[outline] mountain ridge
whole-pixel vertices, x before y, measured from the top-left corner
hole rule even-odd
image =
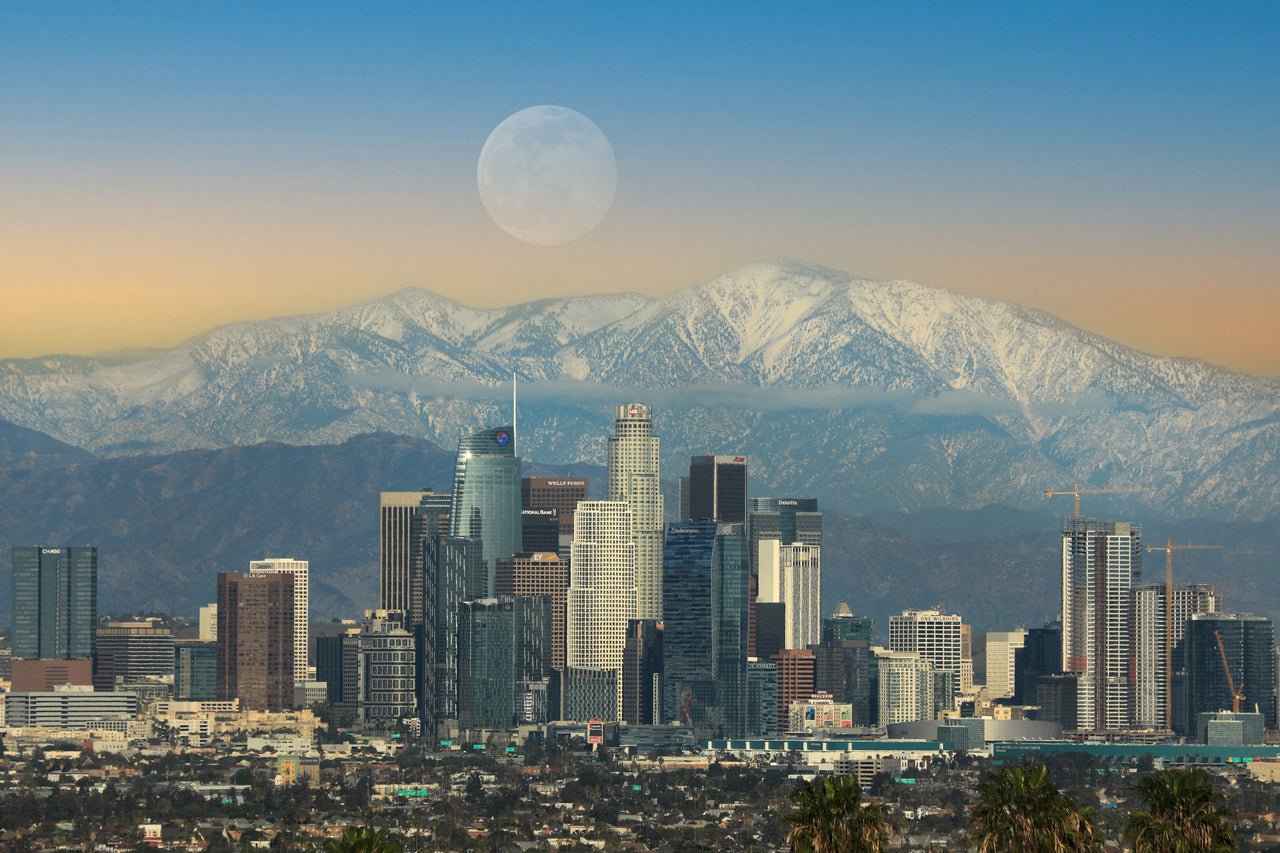
[[[680,467],[691,453],[732,450],[753,456],[753,473],[772,489],[809,491],[847,512],[912,511],[934,506],[1035,505],[1041,491],[1075,481],[1152,488],[1142,507],[1180,516],[1269,517],[1280,502],[1280,405],[1280,383],[1198,361],[1141,354],[1040,311],[904,281],[874,282],[808,263],[754,263],[660,299],[628,294],[547,299],[501,308],[479,309],[412,287],[333,312],[222,326],[151,359],[105,365],[82,359],[0,360],[0,416],[73,445],[108,454],[261,443],[325,443],[380,429],[451,445],[461,433],[509,416],[505,385],[514,371],[522,379],[522,448],[554,464],[601,460],[611,407],[626,395],[661,401],[658,417],[667,471]]]

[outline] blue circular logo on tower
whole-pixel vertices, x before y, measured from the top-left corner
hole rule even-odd
[[[510,436],[508,432],[504,431],[500,431],[496,433],[495,438],[497,445],[502,446],[506,446],[510,440]]]

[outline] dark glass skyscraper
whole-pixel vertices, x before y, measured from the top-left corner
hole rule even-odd
[[[663,667],[663,626],[656,620],[635,619],[628,622],[623,658],[622,679],[622,721],[632,724],[653,724],[663,722],[660,699]]]
[[[663,577],[665,718],[678,720],[728,736],[741,736],[746,726],[747,589],[748,567],[744,526],[705,521],[672,523],[668,528]]]
[[[712,628],[712,561],[717,525],[714,521],[675,522],[668,526],[663,560],[664,668],[664,721],[678,720],[686,724],[705,726],[715,698],[714,691]]]
[[[712,566],[713,673],[716,689],[716,703],[719,707],[723,726],[720,734],[725,737],[743,737],[746,732],[746,713],[747,691],[746,663],[748,647],[749,562],[744,524],[719,524],[715,539]]]
[[[1028,630],[1022,647],[1015,649],[1015,684],[1014,703],[1021,705],[1037,705],[1037,680],[1042,676],[1053,676],[1061,673],[1062,645],[1061,623],[1054,622],[1043,627]]]
[[[520,460],[515,456],[513,427],[504,426],[483,430],[464,437],[459,441],[450,518],[450,535],[478,539],[482,544],[481,557],[485,567],[485,590],[468,589],[468,597],[493,597],[495,589],[496,559],[513,556],[521,550],[521,493]]]
[[[11,643],[13,657],[27,659],[89,659],[94,657],[96,646],[97,609],[97,549],[92,547],[51,548],[37,547],[17,547],[12,550],[12,599],[13,611]]]
[[[720,522],[745,524],[747,520],[747,461],[745,456],[704,455],[692,457],[689,470],[688,489],[689,517],[695,521],[715,520]]]
[[[1183,643],[1186,660],[1186,711],[1179,727],[1183,734],[1194,734],[1198,714],[1233,709],[1233,702],[1227,675],[1222,662],[1224,652],[1230,668],[1231,681],[1244,695],[1239,707],[1242,712],[1261,711],[1267,729],[1276,727],[1274,629],[1272,620],[1250,614],[1194,614],[1187,623]]]

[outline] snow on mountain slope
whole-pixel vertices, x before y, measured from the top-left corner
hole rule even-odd
[[[813,491],[849,510],[1036,502],[1040,491],[1057,482],[1119,482],[1153,488],[1148,504],[1172,512],[1258,517],[1273,514],[1280,492],[1280,400],[1277,381],[1254,378],[1196,361],[1147,356],[1033,310],[902,281],[873,282],[825,268],[790,262],[753,264],[662,299],[625,295],[550,299],[499,309],[474,309],[414,288],[332,313],[224,326],[166,352],[121,365],[62,357],[0,362],[0,416],[78,446],[109,453],[223,446],[273,440],[295,443],[331,442],[376,429],[426,436],[449,447],[463,431],[508,416],[506,382],[514,370],[530,385],[522,415],[521,449],[549,463],[599,459],[612,405],[621,394],[644,394],[658,406],[666,465],[678,466],[693,452],[741,451],[753,456],[752,474],[772,487]]]

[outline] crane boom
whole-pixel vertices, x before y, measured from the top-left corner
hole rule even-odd
[[[1149,493],[1151,489],[1141,488],[1115,488],[1081,489],[1077,481],[1072,490],[1046,490],[1041,493],[1047,497],[1065,495],[1074,495],[1074,517],[1080,517],[1080,495],[1085,494],[1122,494]]]
[[[1173,550],[1197,550],[1222,549],[1223,545],[1196,545],[1189,543],[1185,545],[1173,545],[1169,537],[1165,546],[1147,546],[1147,553],[1163,550],[1166,554],[1165,618],[1165,728],[1172,728],[1171,704],[1172,628],[1173,617],[1172,609],[1173,575],[1172,566]]]
[[[1223,642],[1219,631],[1215,629],[1214,633],[1218,650],[1222,660],[1228,683],[1229,690],[1232,696],[1233,710],[1234,714],[1240,714],[1240,705],[1244,695],[1242,690],[1237,690],[1233,680]]]

